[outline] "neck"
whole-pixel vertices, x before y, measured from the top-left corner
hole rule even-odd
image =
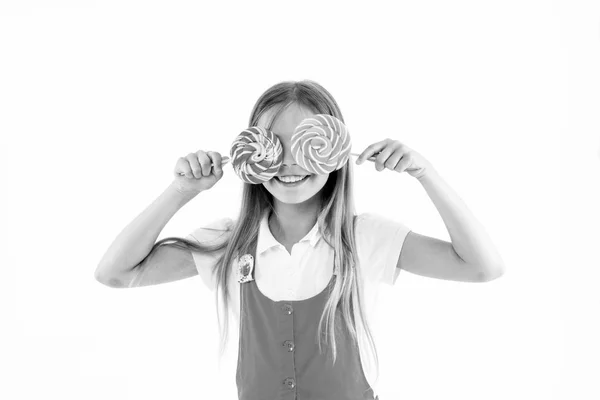
[[[303,238],[313,227],[316,222],[319,210],[319,205],[316,201],[310,202],[308,201],[301,204],[288,204],[277,202],[275,204],[275,213],[271,213],[269,217],[269,226],[274,237],[279,241],[296,242]]]

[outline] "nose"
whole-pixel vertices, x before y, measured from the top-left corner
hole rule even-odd
[[[296,161],[293,157],[291,149],[291,143],[287,140],[280,140],[282,147],[283,151],[282,166],[289,167],[296,165]]]
[[[297,163],[293,156],[291,149],[291,137],[283,137],[279,136],[282,148],[282,164],[280,168],[280,172],[285,173],[291,173],[301,175],[308,174],[310,173],[299,165]]]
[[[284,151],[283,159],[281,167],[280,166],[279,172],[284,173],[290,173],[300,175],[310,174],[310,172],[305,169],[297,163],[295,159],[292,156],[291,151]]]
[[[284,167],[288,167],[288,168],[293,166],[296,165],[296,161],[291,156],[290,152],[286,153],[290,156],[287,156],[284,154],[282,165]]]

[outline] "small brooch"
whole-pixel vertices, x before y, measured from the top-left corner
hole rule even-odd
[[[254,268],[253,257],[249,254],[245,254],[239,258],[238,263],[238,282],[243,283],[254,280],[252,276],[253,266]]]

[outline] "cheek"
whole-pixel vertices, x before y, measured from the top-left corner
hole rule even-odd
[[[313,181],[313,185],[318,187],[321,188],[327,183],[329,176],[330,175],[317,175],[312,177]]]

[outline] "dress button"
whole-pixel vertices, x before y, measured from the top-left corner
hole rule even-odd
[[[287,340],[283,342],[283,346],[285,346],[287,347],[289,352],[292,352],[294,349],[294,343],[292,341],[288,340]]]
[[[286,304],[282,306],[282,309],[286,314],[291,315],[293,313],[293,309],[291,305],[287,304]]]
[[[283,383],[290,389],[293,389],[295,386],[295,380],[292,378],[286,378]]]

